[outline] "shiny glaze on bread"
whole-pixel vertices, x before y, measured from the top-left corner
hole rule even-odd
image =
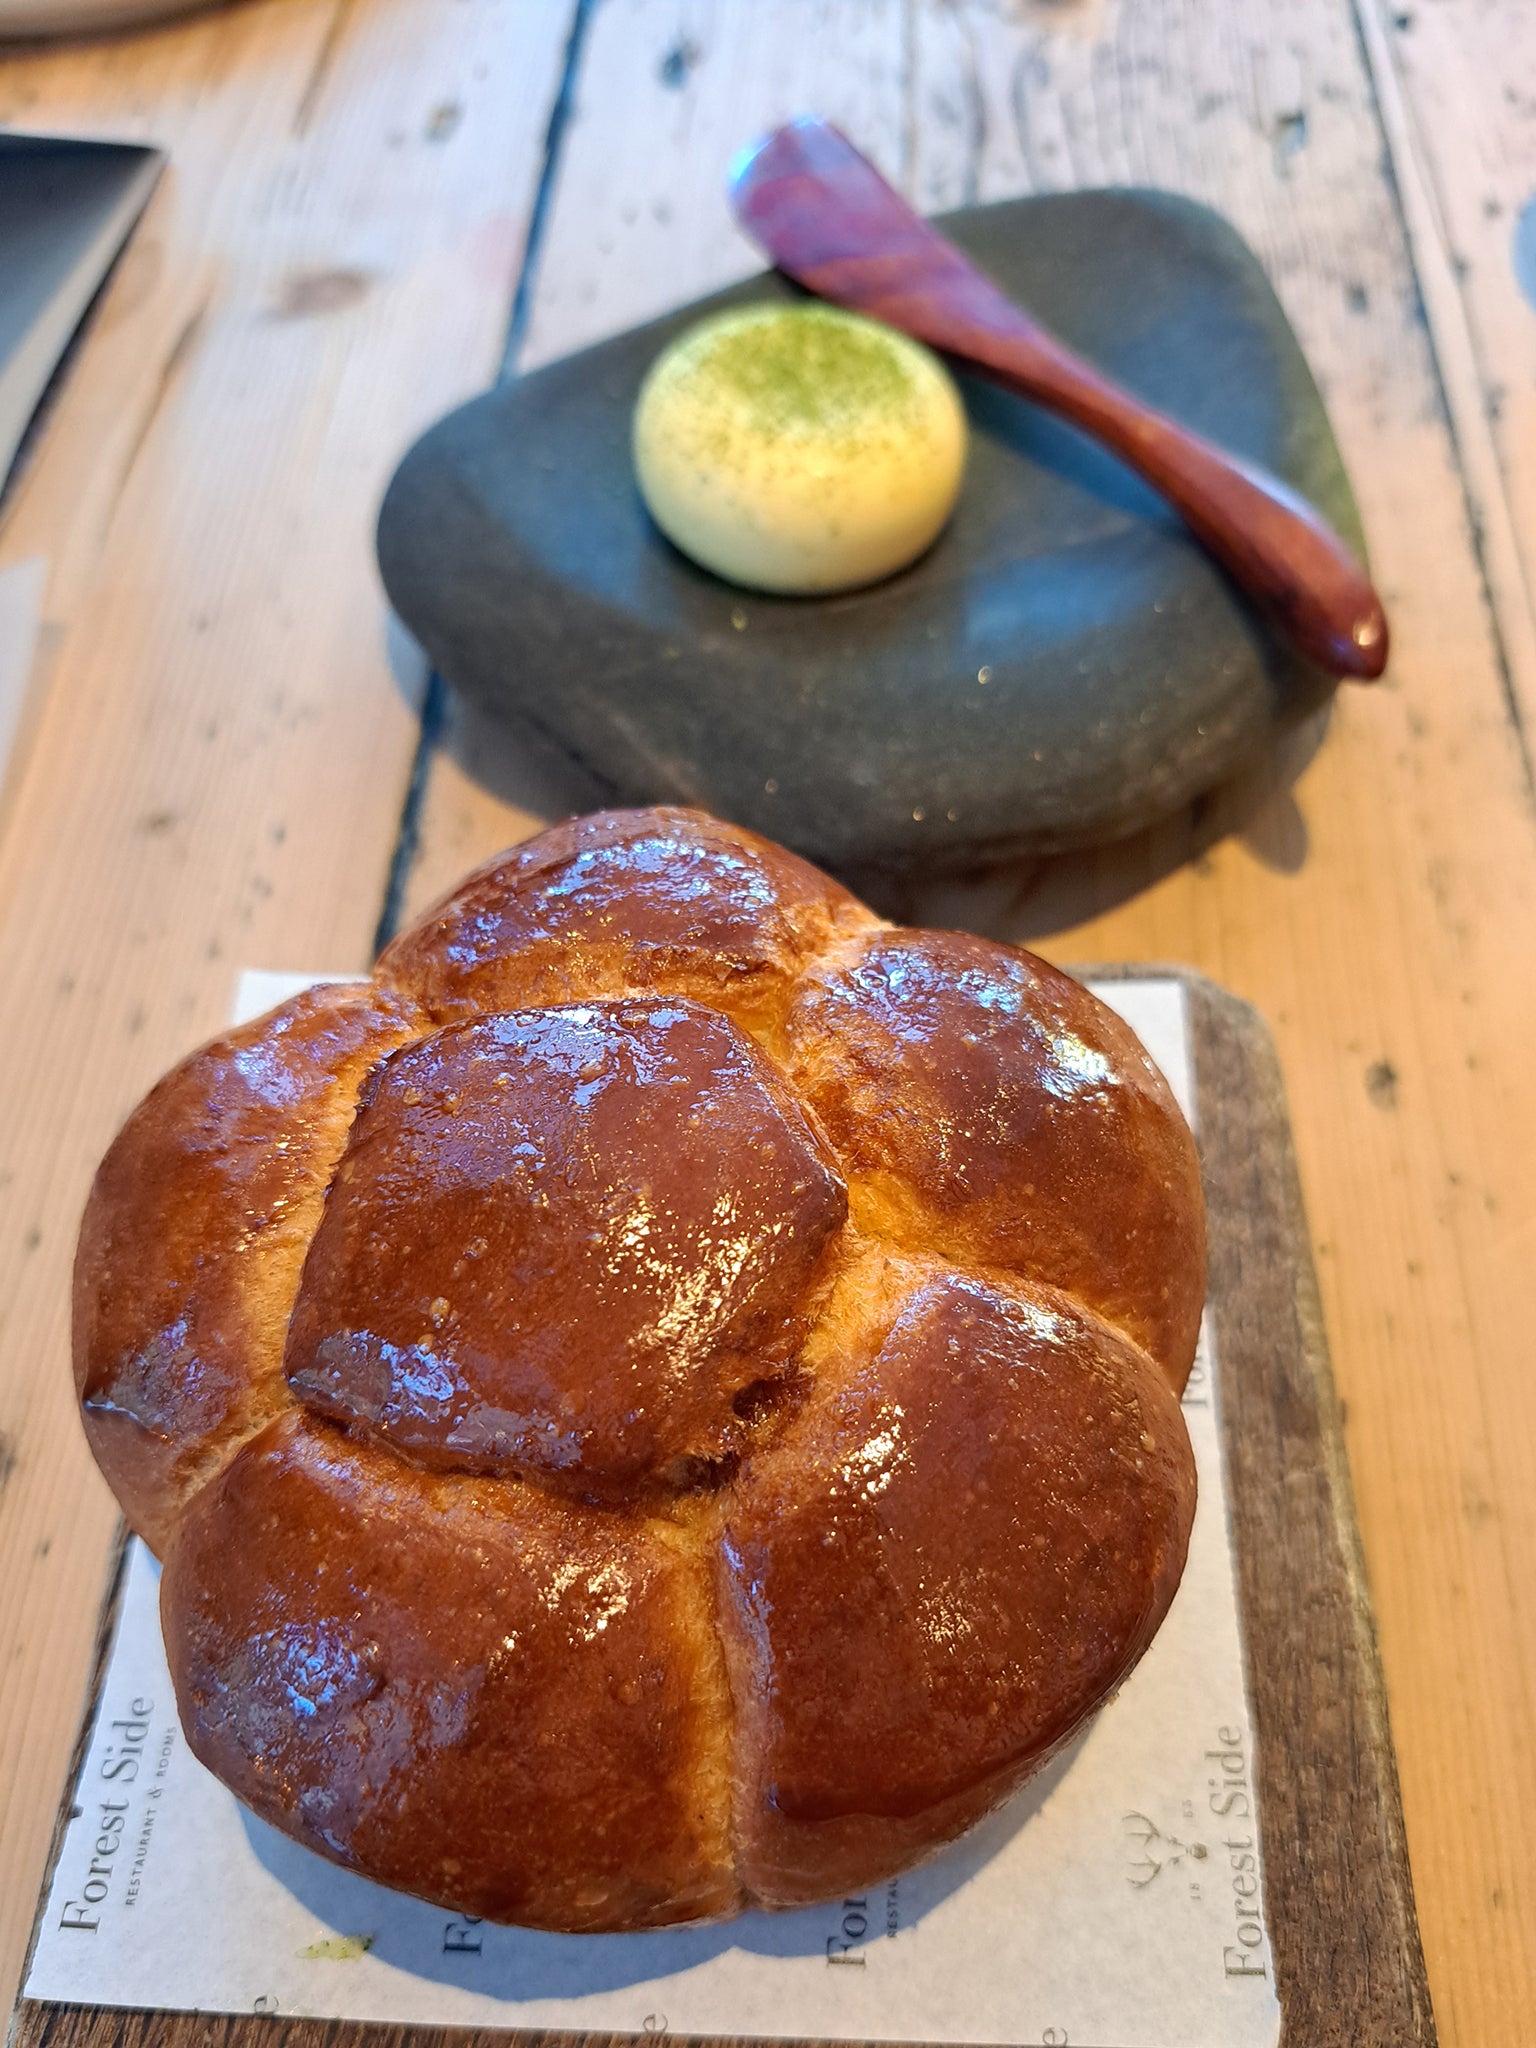
[[[1024,952],[958,934],[894,929],[784,849],[690,811],[643,810],[572,820],[483,868],[384,952],[369,983],[315,989],[197,1052],[149,1094],[104,1159],[83,1223],[75,1287],[75,1365],[87,1434],[130,1520],[163,1558],[162,1613],[181,1715],[194,1752],[258,1813],[333,1860],[461,1912],[565,1931],[627,1930],[845,1895],[926,1856],[1004,1799],[1078,1730],[1146,1649],[1179,1583],[1194,1503],[1194,1467],[1179,1408],[1204,1298],[1204,1224],[1194,1145],[1162,1079],[1128,1029],[1077,983]]]

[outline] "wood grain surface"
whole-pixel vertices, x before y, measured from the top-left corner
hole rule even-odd
[[[162,1067],[224,1020],[239,966],[366,962],[416,740],[415,674],[395,677],[370,553],[373,509],[402,441],[489,375],[498,357],[568,29],[567,7],[497,0],[450,8],[429,0],[266,0],[140,38],[0,59],[0,121],[40,129],[124,135],[168,144],[172,165],[113,284],[0,534],[0,562],[49,556],[45,619],[54,658],[24,769],[0,826],[0,1046],[10,1083],[0,1141],[0,1979],[14,1983],[76,1698],[116,1510],[85,1456],[68,1383],[66,1309],[72,1242],[94,1154]]]
[[[941,6],[901,12],[862,11],[854,63],[840,70],[826,23],[806,9],[794,39],[797,61],[821,72],[818,102],[926,209],[1075,184],[1142,182],[1169,185],[1224,209],[1260,252],[1318,373],[1358,494],[1396,642],[1385,688],[1342,694],[1328,740],[1295,791],[1248,788],[1115,852],[1012,871],[980,887],[931,889],[882,905],[900,914],[1030,940],[1051,954],[1191,960],[1256,1003],[1275,1028],[1289,1082],[1382,1634],[1431,1978],[1447,2039],[1523,2041],[1536,2000],[1536,1741],[1510,1752],[1510,1730],[1536,1730],[1536,1409],[1524,1387],[1522,1293],[1536,1154],[1510,1136],[1532,1128],[1536,1082],[1519,1055],[1535,989],[1536,842],[1528,757],[1513,713],[1506,627],[1448,409],[1445,361],[1424,318],[1400,190],[1383,167],[1388,135],[1360,19],[1330,0],[1235,9],[1165,0],[1135,8]],[[529,366],[657,309],[659,214],[674,219],[674,298],[703,290],[749,267],[716,198],[734,142],[789,112],[749,25],[734,11],[610,7],[596,16],[576,115],[565,143],[528,335]],[[482,733],[467,734],[468,773],[450,735],[431,775],[421,823],[418,904],[553,799]],[[683,88],[669,58],[690,53]]]
[[[1487,582],[1507,688],[1527,735],[1536,730],[1536,31],[1521,0],[1457,0],[1457,4],[1404,7],[1382,0],[1358,0],[1359,27],[1377,91],[1382,122],[1469,509],[1473,545]]]
[[[1421,1954],[1385,1705],[1313,1266],[1289,1136],[1284,1090],[1272,1043],[1258,1014],[1200,977],[1186,974],[1199,1147],[1211,1228],[1209,1295],[1254,1740],[1267,1914],[1285,2048],[1434,2048],[1435,2034]],[[23,2002],[10,2048],[254,2048],[279,2038],[286,2048],[448,2048],[474,2040],[493,2048],[496,2033],[262,2017],[131,2012]],[[91,1690],[99,1690],[116,1599],[104,1610]],[[539,2040],[610,2048],[635,2037],[543,2034]],[[1097,979],[1137,973],[1135,968],[1092,969]],[[56,1855],[69,1805],[66,1791],[54,1840]]]
[[[1117,852],[913,894],[892,909],[1033,940],[1055,956],[1192,961],[1257,1004],[1276,1032],[1291,1102],[1380,1633],[1429,1970],[1443,2040],[1523,2044],[1536,2001],[1536,1405],[1528,1391],[1526,1281],[1536,1203],[1536,1070],[1524,1054],[1536,991],[1536,813],[1518,708],[1536,703],[1530,592],[1536,579],[1536,354],[1510,259],[1516,220],[1536,185],[1536,24],[1517,0],[865,0],[607,0],[580,10],[559,0],[256,0],[149,37],[0,59],[0,120],[167,141],[174,166],[86,344],[0,537],[0,561],[51,559],[35,739],[0,826],[0,1042],[13,1083],[0,1139],[0,1851],[0,1986],[14,1979],[81,1690],[113,1514],[78,1439],[65,1387],[64,1290],[74,1223],[95,1157],[136,1093],[223,1014],[237,964],[325,968],[363,960],[383,896],[416,737],[411,663],[396,678],[367,541],[376,491],[411,431],[494,370],[532,204],[545,199],[538,262],[524,270],[518,360],[531,366],[754,268],[725,211],[724,168],[742,140],[807,105],[840,122],[923,209],[1083,183],[1162,183],[1221,207],[1259,250],[1318,373],[1357,489],[1395,644],[1385,684],[1341,696],[1331,733],[1293,792],[1258,779]],[[398,876],[407,908],[580,793],[554,768],[450,715],[423,754]],[[569,118],[545,138],[565,68]]]

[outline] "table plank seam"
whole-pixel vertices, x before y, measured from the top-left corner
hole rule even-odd
[[[597,0],[573,0],[558,89],[552,102],[544,138],[539,174],[507,327],[507,334],[495,381],[499,384],[513,375],[529,322],[558,170],[575,103],[576,87]],[[444,680],[434,671],[429,675],[423,699],[419,733],[373,941],[373,953],[381,952],[399,927],[404,899],[420,841],[422,815],[436,755],[443,743],[448,724],[449,700]]]
[[[1525,575],[1503,471],[1486,412],[1481,367],[1430,174],[1416,142],[1413,121],[1392,56],[1380,0],[1351,0],[1351,10],[1381,132],[1386,176],[1406,244],[1426,334],[1428,357],[1463,494],[1468,540],[1477,567],[1493,651],[1522,765],[1527,803],[1536,809],[1536,607]]]

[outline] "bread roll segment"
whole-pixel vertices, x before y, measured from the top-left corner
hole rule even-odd
[[[393,1454],[294,1408],[259,1434],[190,1506],[169,1549],[161,1605],[178,1702],[195,1753],[260,1815],[332,1859],[461,1912],[569,1931],[648,1926],[729,1913],[740,1901],[728,1845],[728,1770],[719,1658],[690,1549],[665,1522],[582,1509],[529,1485],[422,1473]]]
[[[941,1267],[914,1282],[884,1339],[863,1359],[829,1362],[798,1425],[748,1463],[726,1507],[720,1565],[722,1627],[740,1716],[738,1751],[747,1772],[738,1809],[737,1854],[744,1885],[758,1901],[783,1907],[870,1885],[923,1855],[935,1842],[933,1815],[948,1814],[951,1833],[996,1805],[1081,1725],[1085,1699],[1104,1699],[1145,1648],[1179,1582],[1194,1504],[1194,1463],[1174,1393],[1146,1355],[1063,1296],[1034,1288],[1006,1289]]]
[[[1151,1351],[1181,1393],[1193,1358],[1205,1288],[1203,1236],[1190,1233],[1190,1191],[1199,1185],[1194,1143],[1163,1079],[1128,1026],[1078,982],[1027,953],[964,933],[882,929],[806,975],[787,1022],[787,1070],[849,1168],[856,1209],[871,1230],[918,1252],[939,1252],[963,1266],[996,1267],[1068,1290]]]
[[[409,1007],[367,985],[340,984],[305,991],[263,1019],[220,1036],[167,1075],[134,1112],[99,1167],[83,1219],[74,1272],[73,1331],[76,1386],[88,1439],[131,1524],[160,1555],[185,1498],[239,1441],[288,1402],[281,1374],[285,1334],[308,1244],[320,1219],[327,1184],[345,1147],[358,1093],[376,1064],[420,1027]]]
[[[446,1027],[389,1060],[368,1091],[313,1242],[290,1328],[286,1366],[290,1385],[313,1409],[378,1433],[413,1460],[439,1468],[533,1476],[561,1493],[624,1504],[697,1482],[689,1467],[745,1448],[752,1410],[797,1366],[813,1279],[847,1212],[846,1188],[795,1097],[758,1049],[726,1019],[693,1002],[652,998],[514,1011]]]
[[[76,1281],[76,1372],[92,1445],[128,1516],[166,1558],[161,1612],[184,1725],[193,1750],[260,1814],[327,1857],[456,1910],[568,1931],[623,1930],[844,1895],[931,1853],[1008,1795],[1084,1723],[1148,1644],[1179,1582],[1194,1500],[1194,1471],[1178,1405],[1204,1290],[1204,1224],[1194,1147],[1164,1084],[1129,1031],[1087,992],[1025,953],[952,934],[895,931],[794,855],[696,813],[661,809],[573,820],[484,868],[382,955],[372,985],[314,992],[191,1056],[138,1109],[104,1161],[83,1225]]]
[[[444,1021],[493,1011],[650,991],[695,998],[725,1013],[757,1036],[782,1015],[805,965],[846,931],[873,930],[879,922],[855,897],[819,869],[766,839],[692,810],[663,806],[593,814],[560,824],[482,866],[384,950],[376,966],[377,978]]]

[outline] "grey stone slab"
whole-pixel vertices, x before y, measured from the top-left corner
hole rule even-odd
[[[1325,701],[1333,684],[1277,640],[1159,499],[1116,460],[1062,422],[974,379],[962,380],[974,437],[967,478],[953,522],[918,564],[866,590],[816,599],[761,596],[724,583],[681,556],[648,520],[632,479],[629,414],[644,371],[664,344],[703,311],[794,290],[770,273],[517,380],[462,407],[430,430],[402,460],[380,512],[379,556],[390,600],[451,686],[493,718],[531,721],[617,801],[690,801],[760,830],[835,868],[913,873],[1100,843],[1130,834],[1252,766]],[[1064,339],[1151,402],[1288,479],[1361,547],[1357,514],[1322,403],[1301,351],[1257,259],[1225,220],[1191,201],[1151,191],[1099,191],[1018,200],[950,215],[944,229]]]

